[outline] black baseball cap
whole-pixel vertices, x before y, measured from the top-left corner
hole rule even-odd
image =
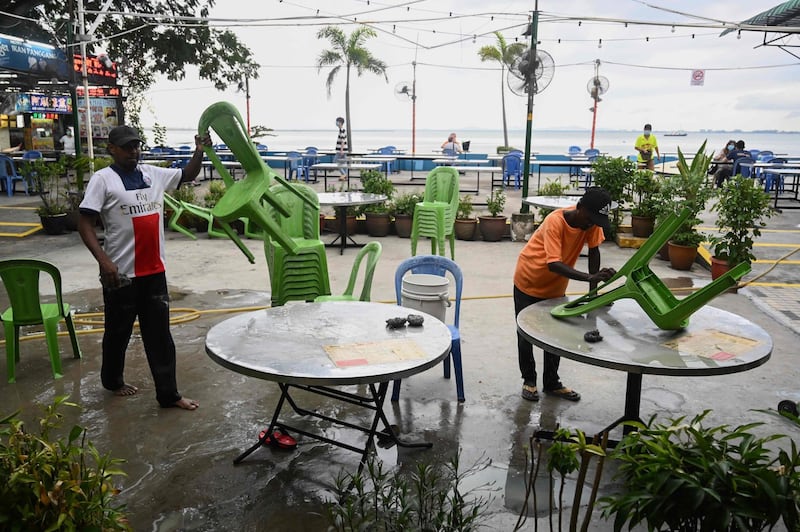
[[[123,125],[113,128],[109,133],[108,138],[108,142],[113,145],[122,147],[133,141],[143,142],[138,131],[130,126]]]
[[[588,187],[579,201],[579,205],[586,210],[591,221],[596,225],[601,227],[607,235],[610,231],[610,226],[608,217],[609,211],[612,201],[610,194],[602,187]]]

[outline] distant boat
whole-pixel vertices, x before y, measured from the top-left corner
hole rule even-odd
[[[675,131],[671,131],[664,134],[664,136],[669,136],[678,137],[687,136],[687,132],[682,130],[677,130]]]

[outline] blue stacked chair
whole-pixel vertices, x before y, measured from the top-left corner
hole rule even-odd
[[[18,173],[16,166],[12,158],[5,155],[0,154],[0,184],[4,184],[6,188],[8,197],[12,197],[15,191],[17,181],[21,182],[24,188],[25,194],[28,195],[28,184],[24,176]]]
[[[503,186],[510,185],[510,179],[513,177],[515,181],[515,189],[520,189],[520,184],[522,172],[522,162],[520,156],[515,153],[509,153],[503,157],[502,161],[503,173]]]

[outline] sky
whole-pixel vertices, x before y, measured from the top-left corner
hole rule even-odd
[[[395,94],[397,86],[415,79],[412,64],[416,59],[416,129],[502,129],[501,88],[505,91],[508,129],[525,129],[527,98],[511,94],[496,62],[480,62],[478,49],[497,43],[492,31],[501,31],[508,42],[527,41],[522,35],[534,5],[533,1],[451,0],[294,0],[219,0],[210,17],[262,20],[258,25],[229,25],[261,64],[260,79],[250,81],[251,124],[277,129],[333,129],[335,117],[344,115],[345,76],[341,71],[328,97],[325,85],[328,69],[317,71],[317,58],[331,43],[315,36],[321,27],[336,20],[368,21],[379,33],[365,44],[375,57],[387,63],[387,79],[370,73],[351,78],[351,125],[353,129],[411,129],[413,106],[407,97]],[[800,130],[800,60],[778,48],[760,46],[764,34],[755,32],[731,33],[721,38],[719,28],[681,28],[681,24],[713,21],[739,22],[779,4],[780,0],[689,1],[685,0],[539,0],[538,48],[550,53],[555,64],[551,83],[534,97],[533,129],[592,129],[592,101],[586,85],[594,77],[596,60],[600,60],[599,73],[610,81],[597,110],[597,128],[638,130],[648,121],[657,130]],[[142,113],[143,126],[156,122],[169,128],[193,127],[205,107],[221,99],[235,104],[245,116],[246,97],[235,89],[219,92],[190,69],[182,82],[159,81],[147,94],[151,110]],[[694,70],[704,70],[704,85],[692,86],[690,82]],[[582,20],[591,17],[626,20],[629,24]],[[358,26],[346,23],[342,28],[348,35]],[[316,14],[337,19],[313,20]],[[632,21],[668,24],[657,26]]]

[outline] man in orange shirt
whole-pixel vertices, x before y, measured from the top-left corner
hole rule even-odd
[[[588,282],[592,290],[599,282],[609,280],[616,272],[611,268],[600,269],[600,258],[599,245],[605,240],[604,231],[609,232],[608,213],[612,197],[601,187],[589,187],[574,208],[558,209],[548,215],[520,253],[514,276],[514,303],[517,316],[524,308],[540,301],[564,296],[570,279]],[[523,382],[522,398],[538,402],[537,377],[532,345],[517,332],[519,364]],[[560,357],[544,351],[543,389],[546,394],[572,401],[580,401],[580,394],[562,385],[558,373]],[[573,269],[584,245],[588,246],[588,273]]]

